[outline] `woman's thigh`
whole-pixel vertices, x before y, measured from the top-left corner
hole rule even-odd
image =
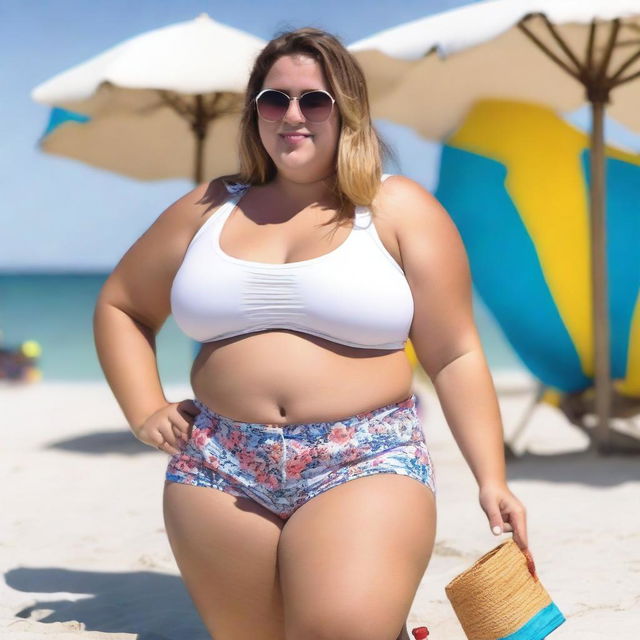
[[[311,499],[298,509],[286,523],[281,534],[278,554],[280,578],[284,604],[287,639],[321,640],[327,638],[382,640],[394,640],[403,627],[432,553],[436,528],[436,501],[432,490],[414,478],[392,473],[379,473],[345,482]]]
[[[217,489],[170,482],[165,482],[163,509],[166,529],[170,544],[185,585],[209,633],[217,640],[233,640],[249,637],[259,640],[284,640],[284,618],[277,563],[277,549],[283,521],[253,500],[234,496]]]

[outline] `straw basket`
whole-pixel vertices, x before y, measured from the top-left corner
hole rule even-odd
[[[534,561],[529,552],[523,552],[513,540],[509,539],[482,556],[468,569],[456,577],[445,587],[445,591],[466,635],[469,640],[500,640],[504,638],[523,640],[541,640],[566,620],[536,576]]]

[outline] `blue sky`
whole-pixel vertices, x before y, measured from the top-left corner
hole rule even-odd
[[[470,3],[466,0],[327,0],[305,3],[287,0],[218,2],[199,0],[91,0],[3,0],[0,15],[0,39],[3,63],[0,67],[0,114],[3,125],[0,159],[0,184],[4,196],[0,208],[0,272],[110,271],[127,248],[147,228],[165,207],[193,187],[187,179],[141,182],[37,150],[37,141],[48,123],[49,109],[30,100],[30,90],[48,78],[140,33],[195,17],[205,11],[214,19],[270,40],[279,30],[311,25],[336,33],[346,45],[375,32],[432,13]],[[378,122],[381,133],[394,146],[402,165],[396,169],[431,188],[434,181],[433,168],[437,163],[438,146],[421,139],[403,127]],[[585,122],[584,114],[576,116],[576,123]]]

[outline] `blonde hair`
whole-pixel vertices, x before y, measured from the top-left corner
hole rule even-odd
[[[240,127],[239,150],[240,164],[239,173],[226,177],[243,184],[260,185],[270,182],[278,170],[260,140],[254,99],[261,89],[265,78],[275,61],[283,55],[304,54],[313,58],[320,64],[339,112],[341,124],[336,156],[336,175],[330,187],[338,202],[336,215],[328,223],[351,219],[351,206],[357,205],[370,207],[380,185],[383,156],[393,156],[392,150],[380,137],[372,122],[365,77],[357,61],[335,36],[316,28],[306,27],[279,34],[266,45],[256,59],[248,81]]]

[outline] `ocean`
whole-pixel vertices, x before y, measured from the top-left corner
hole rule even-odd
[[[87,273],[59,274],[18,274],[2,273],[0,277],[0,345],[14,347],[27,340],[37,341],[42,349],[39,365],[43,380],[95,381],[105,380],[97,358],[93,339],[92,316],[97,296],[108,274]],[[190,367],[198,345],[183,334],[170,315],[156,339],[158,365],[161,381],[165,384],[188,384]],[[474,292],[474,316],[491,371],[522,370],[522,364],[493,318],[478,296]]]

